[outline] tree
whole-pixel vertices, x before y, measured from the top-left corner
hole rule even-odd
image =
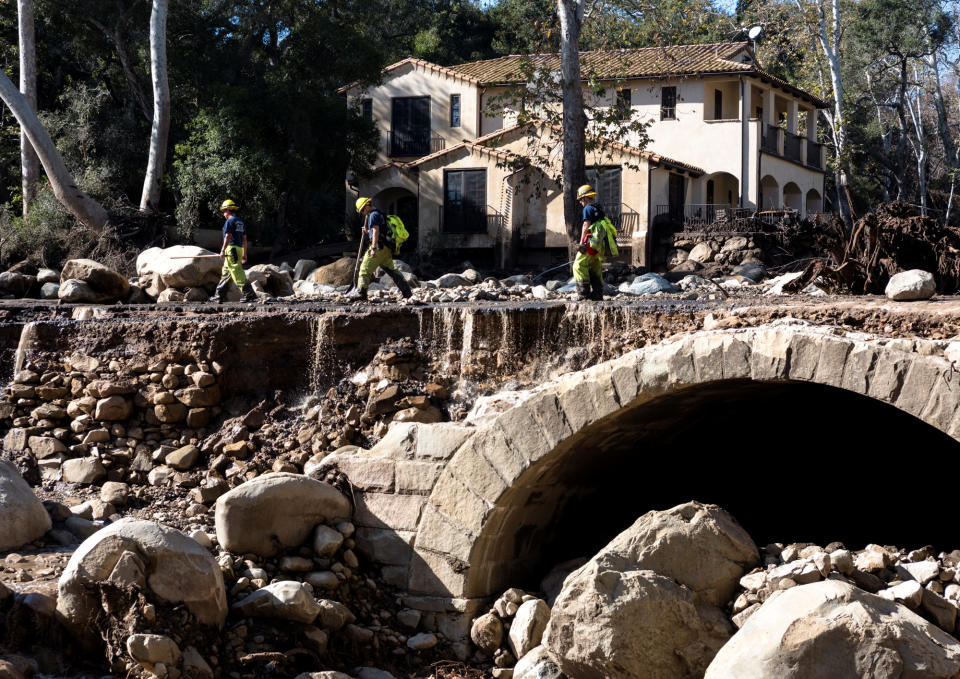
[[[150,27],[151,70],[153,85],[153,114],[148,161],[140,203],[140,210],[158,212],[170,122],[170,95],[167,76],[166,39],[167,5],[169,0],[153,0]]]
[[[581,222],[576,193],[577,187],[585,181],[585,140],[587,119],[584,111],[583,92],[581,80],[579,49],[579,38],[585,11],[585,0],[558,0],[558,11],[561,29],[561,72],[563,135],[562,169],[563,173],[564,217],[568,234],[574,243],[578,243]]]
[[[839,0],[814,0],[813,16],[805,25],[819,47],[822,57],[826,59],[826,67],[833,96],[833,111],[820,110],[828,124],[835,152],[835,178],[837,189],[837,205],[842,217],[848,228],[852,228],[852,200],[849,187],[849,155],[847,145],[847,116],[844,95],[843,66],[841,59],[841,42],[844,30]],[[801,16],[808,17],[811,13],[806,0],[794,0]],[[830,15],[827,14],[826,2],[830,2]]]
[[[30,107],[37,110],[37,74],[33,0],[18,0],[18,17],[20,68],[20,90]],[[27,215],[30,205],[35,198],[40,166],[39,160],[25,132],[21,130],[21,164],[22,208],[23,216]]]
[[[30,143],[37,153],[56,197],[78,220],[95,230],[102,231],[109,221],[108,215],[102,206],[79,189],[66,167],[54,143],[34,112],[26,98],[22,95],[4,73],[0,70],[0,97],[11,111],[19,123],[22,133],[26,134]]]

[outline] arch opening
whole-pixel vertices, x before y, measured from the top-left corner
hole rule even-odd
[[[795,210],[799,212],[803,210],[803,195],[797,184],[790,182],[783,187],[783,203],[784,207]]]
[[[810,542],[824,545],[837,540],[856,550],[871,542],[914,548],[928,544],[949,549],[957,545],[936,544],[950,535],[953,499],[918,482],[908,486],[898,470],[900,463],[914,468],[916,451],[928,451],[943,460],[960,453],[960,443],[926,423],[888,404],[841,389],[803,382],[761,382],[734,380],[703,384],[675,391],[640,405],[630,405],[577,433],[520,476],[502,497],[474,547],[467,588],[472,596],[493,595],[510,586],[538,588],[540,579],[560,562],[591,556],[648,510],[668,508],[691,499],[716,504],[731,512],[761,547],[771,542]]]
[[[760,186],[760,195],[759,204],[761,210],[779,209],[781,202],[781,198],[779,185],[775,178],[770,175],[766,175],[761,179]]]

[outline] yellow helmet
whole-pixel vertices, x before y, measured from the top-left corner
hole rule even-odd
[[[585,197],[595,197],[597,194],[589,184],[584,185],[580,186],[577,192],[577,201]]]
[[[360,213],[366,205],[372,201],[372,199],[368,197],[360,197],[355,201],[356,212]]]
[[[227,199],[222,203],[220,207],[220,211],[230,210],[235,211],[239,209],[239,206],[231,200]]]

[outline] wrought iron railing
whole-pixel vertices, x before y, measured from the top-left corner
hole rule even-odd
[[[445,139],[438,137],[431,137],[430,129],[412,131],[390,130],[390,156],[422,156],[445,149]]]
[[[807,139],[807,165],[818,169],[822,169],[821,150],[822,145],[814,141]]]
[[[784,134],[784,157],[790,160],[798,163],[802,162],[802,146],[804,138],[787,131]]]

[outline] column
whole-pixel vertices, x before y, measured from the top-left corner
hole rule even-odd
[[[740,177],[738,178],[740,187],[739,207],[748,207],[751,186],[750,177],[750,161],[753,156],[750,145],[750,119],[752,114],[751,91],[752,86],[751,81],[741,79],[740,83],[741,93],[741,134],[742,140]]]
[[[787,130],[796,136],[798,132],[798,103],[794,100],[788,100],[787,117]]]
[[[806,111],[807,121],[806,119],[807,135],[808,139],[815,142],[817,141],[817,109],[812,109]]]

